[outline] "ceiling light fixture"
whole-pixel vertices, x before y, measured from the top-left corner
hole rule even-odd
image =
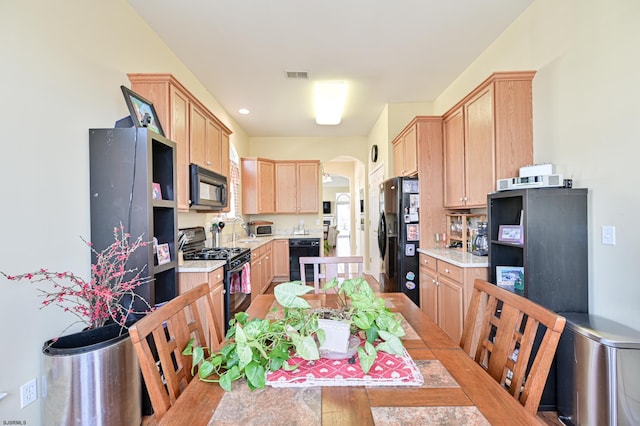
[[[323,82],[316,82],[314,98],[315,103],[316,123],[320,125],[336,125],[340,123],[346,101],[347,89],[347,84],[343,81],[327,81]]]
[[[237,111],[241,114],[244,115],[248,115],[250,112],[250,110],[246,108],[241,108]]]

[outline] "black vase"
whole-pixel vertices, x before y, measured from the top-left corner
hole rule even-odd
[[[117,324],[110,324],[105,326],[76,333],[45,342],[42,352],[43,372],[43,424],[49,425],[132,425],[141,423],[141,407],[140,372],[136,354],[126,329]]]

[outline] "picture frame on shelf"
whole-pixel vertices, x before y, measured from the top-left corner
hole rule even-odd
[[[162,194],[160,184],[155,182],[153,183],[152,192],[152,198],[155,200],[162,200]]]
[[[498,241],[505,242],[521,244],[524,242],[523,235],[523,225],[500,225],[498,233]]]
[[[524,267],[514,266],[496,266],[496,284],[500,287],[512,291],[524,291]]]
[[[166,264],[167,263],[171,261],[169,247],[168,243],[162,243],[164,244],[159,244],[157,247],[157,253],[158,265]]]
[[[165,136],[153,103],[125,86],[120,86],[134,126],[138,128],[145,127],[163,136]]]

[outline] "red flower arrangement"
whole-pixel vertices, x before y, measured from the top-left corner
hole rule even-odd
[[[96,261],[91,266],[91,280],[87,281],[71,272],[52,272],[45,269],[18,275],[9,275],[0,271],[7,279],[13,281],[28,280],[32,282],[51,282],[52,289],[38,288],[44,298],[41,308],[52,304],[76,315],[91,330],[105,325],[108,321],[120,324],[124,328],[130,315],[135,313],[133,306],[136,299],[141,300],[151,310],[150,304],[133,290],[140,285],[150,281],[150,277],[142,277],[143,269],[127,269],[126,264],[132,253],[140,247],[145,247],[148,243],[142,240],[142,235],[130,243],[130,235],[124,231],[124,226],[114,227],[114,242],[99,253],[90,242],[84,241],[96,256]]]

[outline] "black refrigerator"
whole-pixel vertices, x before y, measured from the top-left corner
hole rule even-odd
[[[417,249],[419,245],[420,230],[419,225],[419,185],[418,178],[412,177],[396,177],[384,181],[380,187],[380,221],[378,231],[378,244],[383,265],[383,271],[380,276],[381,292],[403,292],[417,305],[419,305],[419,263]]]

